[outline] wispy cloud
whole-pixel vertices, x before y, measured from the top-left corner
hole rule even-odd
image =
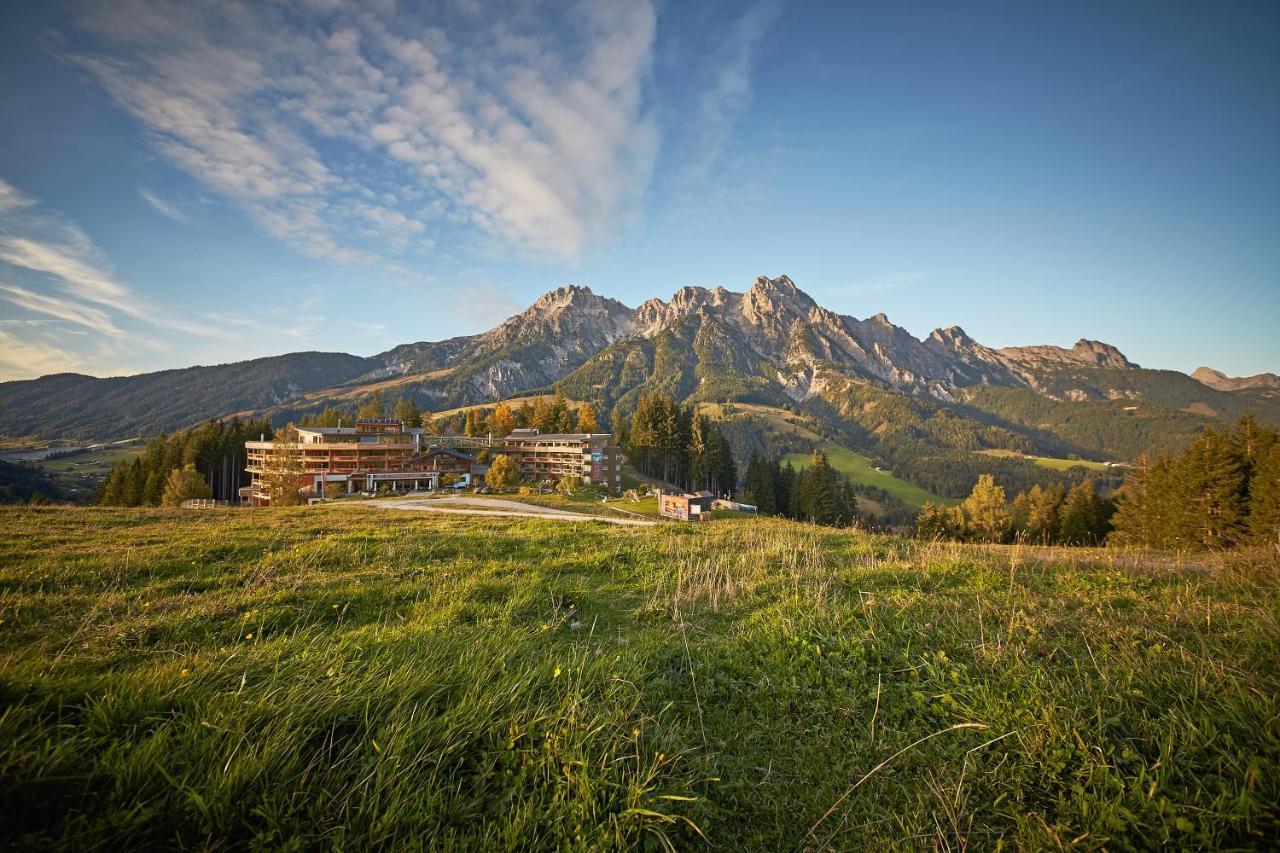
[[[177,315],[150,302],[117,278],[108,260],[79,227],[64,216],[41,205],[0,178],[0,268],[7,268],[11,276],[27,275],[30,280],[0,280],[0,300],[42,318],[63,335],[89,332],[96,339],[101,358],[94,363],[98,371],[114,369],[103,361],[143,350],[163,350],[165,345],[152,336],[139,331],[139,326],[166,333],[177,331],[206,338],[229,338],[223,326]],[[11,341],[21,338],[30,342],[29,354],[53,351],[45,344],[38,345],[23,330],[6,333]],[[24,363],[40,363],[34,356]]]
[[[119,339],[125,337],[125,333],[119,329],[105,311],[70,300],[41,294],[16,285],[0,282],[0,292],[6,300],[29,311],[42,314],[76,325],[82,326],[100,334]]]
[[[711,83],[703,89],[698,104],[700,123],[696,150],[689,164],[690,171],[701,177],[722,154],[732,135],[734,123],[740,113],[748,107],[752,96],[752,67],[757,47],[778,16],[780,10],[775,0],[766,0],[750,6],[731,24],[723,40],[716,48],[714,60],[707,65],[713,69]]]
[[[4,329],[0,329],[0,380],[16,379],[61,372],[73,371],[82,367],[83,361],[79,356],[51,344],[20,338]]]
[[[163,215],[180,223],[188,225],[192,224],[188,215],[176,206],[144,188],[138,187],[138,194],[157,211]]]
[[[119,104],[146,126],[156,150],[249,213],[271,234],[310,255],[347,262],[376,262],[430,244],[441,227],[479,227],[521,247],[572,259],[614,225],[648,180],[658,137],[643,96],[657,26],[649,0],[574,0],[549,8],[517,1],[498,15],[458,15],[442,28],[440,13],[416,13],[389,2],[363,5],[234,3],[219,0],[125,0],[116,4],[86,6],[82,21],[96,45],[77,57]]]

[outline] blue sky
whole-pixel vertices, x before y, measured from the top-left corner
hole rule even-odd
[[[1235,375],[1280,370],[1280,4],[1271,3],[981,4],[483,2],[122,0],[110,3],[6,3],[0,13],[0,379],[72,370],[103,376],[313,349],[372,354],[401,343],[482,331],[560,283],[584,284],[632,305],[689,284],[746,289],[757,274],[787,274],[826,307],[862,318],[881,311],[918,336],[955,323],[989,346],[1105,339],[1145,366],[1190,370],[1203,362]]]

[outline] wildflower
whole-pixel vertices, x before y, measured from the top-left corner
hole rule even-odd
[[[336,610],[338,609],[338,605],[337,604],[333,604],[335,605],[332,605],[332,609]]]
[[[245,639],[252,639],[254,635],[252,634],[254,633],[249,633],[245,635]]]
[[[189,675],[189,671],[187,668],[183,668],[180,672],[180,677],[186,677]]]
[[[561,674],[561,667],[557,666],[554,671],[553,678],[558,678]]]
[[[640,730],[639,728],[635,728],[634,730],[633,728],[632,736],[638,738],[640,735]]]

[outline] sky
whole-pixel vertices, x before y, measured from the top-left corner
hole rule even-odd
[[[0,3],[0,380],[71,371],[108,376],[314,349],[372,355],[398,344],[482,332],[560,284],[581,284],[633,306],[689,284],[747,290],[757,275],[787,275],[825,307],[860,318],[882,312],[917,336],[954,324],[989,346],[1109,341],[1143,366],[1189,371],[1204,363],[1233,375],[1280,371],[1280,50],[1280,5],[1273,2],[1036,4],[793,2],[412,2],[404,0],[121,0],[75,3]]]

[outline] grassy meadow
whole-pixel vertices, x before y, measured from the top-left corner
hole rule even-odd
[[[958,504],[960,500],[937,496],[918,486],[895,476],[891,472],[879,469],[869,457],[838,445],[823,446],[832,467],[841,473],[853,483],[872,486],[883,489],[894,497],[913,507],[919,508],[927,502],[944,505]],[[783,462],[789,461],[798,469],[807,467],[810,462],[810,453],[792,453],[784,456]]]
[[[864,849],[1266,847],[1280,834],[1280,602],[1275,567],[1260,559],[1209,557],[1193,562],[1100,551],[933,545],[761,518],[639,528],[535,520],[449,517],[340,505],[260,511],[8,507],[0,523],[0,846],[28,849],[267,848]]]

